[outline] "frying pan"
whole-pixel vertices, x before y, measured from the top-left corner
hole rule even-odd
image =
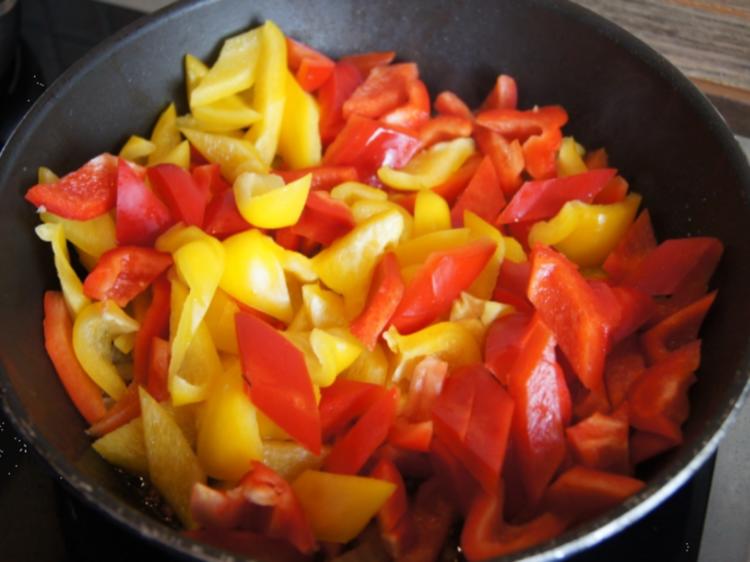
[[[685,77],[647,46],[614,25],[569,2],[538,0],[475,1],[435,0],[431,2],[303,0],[196,0],[177,5],[139,22],[109,40],[64,74],[39,100],[11,137],[0,158],[0,255],[4,261],[0,281],[0,382],[5,411],[21,434],[76,494],[143,538],[190,559],[232,560],[223,552],[193,543],[146,513],[133,490],[90,449],[83,422],[66,397],[42,348],[42,292],[57,285],[48,248],[33,237],[36,216],[22,197],[40,164],[62,172],[73,170],[97,152],[116,150],[132,131],[145,135],[169,99],[182,100],[182,57],[187,51],[208,61],[217,54],[220,39],[272,18],[290,35],[336,57],[349,52],[395,49],[403,60],[415,60],[432,93],[450,88],[475,106],[500,71],[512,75],[519,81],[521,105],[560,103],[571,115],[568,131],[588,147],[606,146],[612,162],[644,197],[660,238],[694,235],[718,236],[727,247],[714,281],[720,295],[705,324],[702,367],[691,393],[692,414],[684,429],[684,445],[648,466],[648,486],[621,506],[525,554],[528,560],[560,559],[596,543],[640,518],[679,487],[713,452],[746,393],[750,359],[750,235],[750,175],[745,158],[719,115]]]

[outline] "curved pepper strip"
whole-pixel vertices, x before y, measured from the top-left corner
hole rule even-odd
[[[148,157],[148,165],[150,166],[163,162],[165,157],[176,147],[180,144],[181,137],[177,127],[177,118],[175,104],[171,102],[160,116],[153,129],[150,141],[155,147],[153,151]]]
[[[287,165],[293,169],[305,168],[319,165],[322,157],[322,150],[319,129],[319,109],[314,97],[305,91],[291,73],[286,72],[286,99],[279,137],[278,153]]]
[[[286,185],[278,175],[269,174],[242,173],[234,183],[233,190],[237,206],[240,213],[249,224],[261,228],[280,228],[294,225],[299,219],[305,206],[310,190],[312,174],[308,174]]]
[[[83,285],[70,263],[63,225],[58,223],[46,223],[36,227],[35,232],[42,241],[51,242],[55,265],[65,301],[74,318],[90,301],[83,292]]]
[[[86,221],[69,220],[45,211],[39,216],[44,223],[58,223],[62,225],[66,239],[70,242],[79,250],[97,259],[105,252],[115,247],[117,243],[115,235],[115,223],[111,215],[107,213]]]

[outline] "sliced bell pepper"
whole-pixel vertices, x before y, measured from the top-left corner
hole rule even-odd
[[[208,162],[220,165],[222,174],[228,180],[233,181],[242,173],[247,171],[252,172],[264,173],[268,170],[268,166],[261,158],[253,143],[245,139],[237,138],[224,134],[207,133],[190,127],[184,127],[180,130],[193,146]]]
[[[118,429],[134,420],[140,416],[139,384],[131,382],[126,391],[113,405],[108,408],[103,416],[85,432],[92,437],[100,437],[114,432]],[[145,456],[145,448],[143,448],[142,465],[147,463]],[[142,444],[143,434],[141,426],[139,438]],[[133,456],[140,457],[140,449]],[[101,390],[97,388],[99,395],[101,395]],[[126,436],[129,430],[125,430]],[[148,472],[146,467],[144,474]]]
[[[171,347],[168,341],[159,337],[153,337],[149,349],[149,357],[148,372],[145,387],[149,394],[154,397],[157,401],[164,401],[170,398],[168,383],[168,371],[171,352]]]
[[[357,359],[339,378],[356,381],[365,382],[381,385],[385,385],[389,372],[389,367],[388,358],[384,350],[384,346],[380,344],[376,344],[374,350],[363,349]]]
[[[631,194],[623,202],[604,205],[596,205],[573,201],[566,203],[555,217],[546,222],[540,221],[531,228],[528,237],[529,246],[533,246],[538,243],[552,245],[574,262],[583,267],[599,267],[627,230],[635,217],[641,198],[639,194]]]
[[[119,244],[128,245],[151,245],[158,236],[174,222],[170,209],[145,184],[125,162],[120,159],[117,170],[116,223],[116,236]]]
[[[508,196],[512,196],[522,183],[521,174],[524,168],[524,156],[521,145],[517,139],[508,142],[501,134],[486,128],[475,126],[473,136],[481,153],[490,157],[498,177],[502,190]]]
[[[394,484],[395,490],[379,510],[377,517],[381,536],[385,543],[387,549],[392,556],[399,557],[408,545],[409,536],[413,531],[408,513],[409,508],[406,487],[398,469],[391,460],[383,458],[379,460],[370,473],[371,477]]]
[[[414,131],[419,131],[424,124],[429,120],[430,114],[430,104],[429,93],[424,83],[420,80],[414,80],[408,84],[406,89],[407,93],[407,102],[387,112],[381,116],[381,120],[386,123]]]
[[[537,313],[532,319],[521,346],[521,350],[508,374],[509,392],[515,404],[512,426],[512,438],[517,460],[522,470],[521,477],[529,504],[536,505],[540,501],[546,487],[565,458],[566,448],[563,421],[562,390],[559,384],[565,380],[558,374],[560,368],[555,359],[555,337]]]
[[[115,222],[109,212],[87,221],[81,221],[65,219],[51,213],[44,212],[39,216],[44,223],[57,223],[62,224],[65,238],[70,242],[81,252],[96,260],[105,252],[115,247],[117,243]]]
[[[233,187],[236,203],[240,213],[249,224],[261,228],[280,228],[290,226],[296,223],[301,215],[310,190],[311,178],[309,174],[284,186],[283,180],[276,175],[270,174],[242,173],[236,180]]]
[[[439,481],[434,477],[422,483],[419,488],[409,514],[415,531],[413,540],[407,546],[399,560],[406,562],[421,562],[437,560],[454,524],[456,513]]]
[[[629,438],[629,428],[626,415],[624,418],[611,415],[605,415],[597,412],[565,430],[567,439],[576,461],[583,466],[594,469],[621,474],[626,474],[630,473]]]
[[[207,234],[222,239],[246,230],[250,228],[250,225],[241,214],[237,206],[234,190],[230,188],[215,194],[207,206],[205,211],[203,228]]]
[[[25,199],[37,207],[66,219],[79,220],[87,220],[92,219],[108,211],[115,205],[116,195],[117,157],[104,153],[89,161],[80,168],[64,176],[57,182],[48,184],[40,183],[30,188],[25,195]]]
[[[562,255],[552,249],[542,246],[536,246],[532,253],[532,269],[527,294],[544,322],[550,327],[566,357],[570,362],[576,374],[586,388],[593,389],[601,386],[605,357],[609,347],[609,328],[605,311],[600,310],[594,291],[573,264]]]
[[[328,166],[354,166],[357,170],[360,182],[371,183],[377,181],[376,172],[383,166],[398,169],[406,165],[421,146],[419,139],[411,134],[359,115],[355,115],[347,120],[346,124],[326,150],[322,162]]]
[[[493,300],[512,305],[519,312],[529,313],[533,312],[533,308],[528,299],[526,294],[531,272],[531,262],[526,260],[514,262],[508,254],[508,259],[504,259],[501,265],[492,297]],[[507,251],[511,246],[509,242],[512,238],[504,237]]]
[[[311,187],[311,191],[321,190],[330,191],[337,186],[349,182],[356,182],[358,176],[355,168],[351,166],[316,166],[294,170],[273,170],[273,173],[282,177],[287,184],[308,174],[312,174]]]
[[[177,124],[176,109],[174,103],[170,103],[159,117],[152,131],[150,141],[155,145],[155,149],[148,157],[147,161],[149,166],[161,163],[167,155],[171,153],[180,143],[181,139]]]
[[[93,381],[112,398],[118,399],[125,393],[126,387],[122,378],[112,361],[112,341],[116,336],[138,330],[139,324],[119,308],[114,301],[108,300],[101,302],[96,302],[88,305],[77,314],[73,327],[73,348],[76,356],[84,370]]]
[[[516,109],[518,94],[516,81],[510,76],[501,73],[497,78],[492,89],[480,107],[480,111],[494,109]]]
[[[377,173],[380,180],[390,187],[399,190],[414,191],[433,188],[446,181],[475,151],[474,140],[467,138],[460,138],[436,144],[420,153],[407,163],[403,168],[397,169],[387,164],[379,169]]]
[[[487,300],[491,297],[497,284],[502,265],[505,258],[506,246],[509,238],[502,235],[498,229],[478,215],[467,209],[463,213],[462,222],[465,227],[469,229],[472,238],[477,239],[486,238],[496,243],[496,250],[482,271],[469,288],[469,292],[481,299]]]
[[[467,137],[471,136],[473,129],[473,123],[469,118],[452,115],[438,115],[423,123],[419,129],[419,137],[424,147],[428,147],[440,142],[452,140],[461,137]]]
[[[207,476],[228,481],[236,481],[244,476],[253,460],[263,460],[263,449],[254,407],[243,388],[244,383],[239,362],[235,360],[212,384],[211,393],[202,407],[198,428],[196,453]]]
[[[515,361],[521,352],[521,345],[528,328],[530,320],[529,315],[516,313],[503,315],[496,319],[490,326],[486,335],[484,351],[484,365],[503,385],[507,386],[509,382],[508,376]]]
[[[150,141],[137,135],[131,135],[123,146],[118,154],[120,158],[133,162],[138,162],[142,164],[144,159],[154,152],[156,145]]]
[[[247,313],[239,312],[235,317],[236,327],[243,373],[250,386],[250,395],[255,406],[303,446],[315,455],[320,454],[321,444],[321,433],[320,418],[310,378],[302,353],[288,340],[265,322]]]
[[[84,293],[83,285],[71,264],[64,232],[63,224],[56,223],[46,223],[35,227],[35,233],[40,239],[51,244],[54,258],[55,267],[65,301],[70,311],[74,317],[89,304],[89,300]]]
[[[225,40],[216,62],[189,94],[190,107],[206,105],[250,88],[256,82],[256,68],[261,57],[262,32],[257,28]]]
[[[282,477],[259,461],[253,461],[249,464],[247,472],[236,487],[221,491],[199,483],[193,487],[190,499],[190,510],[196,522],[203,527],[205,532],[233,529],[242,529],[261,534],[268,538],[286,540],[302,554],[310,554],[315,550],[316,546],[310,524],[296,493]]]
[[[335,64],[332,60],[307,45],[288,37],[286,38],[287,48],[287,56],[289,69],[294,72],[297,80],[302,88],[307,92],[313,92],[322,86],[328,79],[333,71]]]
[[[403,333],[410,333],[424,327],[450,309],[452,302],[462,291],[466,290],[481,272],[497,248],[495,243],[481,240],[456,249],[432,253],[406,288],[404,295],[391,320],[393,326]]]
[[[359,71],[363,77],[367,77],[371,71],[376,67],[389,65],[394,59],[396,55],[395,51],[380,51],[376,52],[370,52],[348,55],[341,58],[339,62],[345,62],[354,65]]]
[[[406,102],[409,96],[408,89],[410,84],[418,79],[418,69],[416,64],[412,63],[399,63],[401,64],[377,66],[371,69],[362,84],[357,87],[342,107],[343,116],[347,119],[354,114],[370,118],[379,118]]]
[[[411,422],[399,416],[394,422],[388,434],[387,441],[391,446],[401,449],[418,452],[429,453],[434,433],[434,425],[432,420],[428,420],[419,422]]]
[[[681,444],[682,440],[675,440],[661,435],[643,431],[635,430],[630,437],[630,455],[632,464],[635,465],[639,464]]]
[[[359,224],[377,215],[393,210],[397,211],[401,215],[404,222],[404,227],[400,239],[402,242],[411,238],[413,230],[413,218],[411,214],[395,202],[386,200],[362,199],[354,203],[351,207],[352,215],[355,223]]]
[[[454,93],[450,91],[444,91],[437,95],[434,104],[435,110],[440,115],[461,117],[471,121],[473,120],[473,114],[464,101]]]
[[[374,269],[366,304],[363,310],[352,322],[350,328],[352,333],[372,352],[381,334],[386,327],[399,304],[404,293],[404,285],[395,254],[387,251]]]
[[[315,166],[319,165],[321,158],[321,142],[319,132],[319,110],[314,98],[308,93],[303,88],[291,74],[286,75],[286,98],[279,136],[278,148],[277,152],[288,166],[294,169]]]
[[[375,451],[386,439],[391,426],[395,418],[398,399],[398,390],[395,386],[388,390],[382,390],[380,395],[357,421],[350,430],[335,442],[329,454],[322,465],[326,471],[342,474],[357,474],[363,467]]]
[[[318,100],[320,107],[320,134],[323,144],[329,144],[339,133],[343,129],[346,122],[343,117],[342,110],[344,103],[364,80],[363,76],[355,65],[345,61],[340,61],[335,64],[332,72],[327,81],[323,83],[318,94]]]
[[[700,340],[696,340],[672,352],[665,358],[649,368],[633,382],[628,391],[627,399],[629,406],[630,424],[637,429],[658,434],[674,441],[681,441],[682,437],[680,426],[688,416],[689,406],[687,393],[689,388],[696,380],[694,373],[700,363]]]
[[[62,294],[54,291],[46,291],[44,297],[44,329],[45,347],[60,380],[74,405],[89,424],[94,424],[106,414],[106,409],[100,389],[81,367],[75,354],[72,339],[73,328],[71,319]]]
[[[585,173],[588,169],[582,157],[585,153],[585,149],[575,141],[574,137],[564,137],[559,149],[557,159],[557,167],[558,177],[565,177]]]
[[[627,181],[621,176],[617,175],[609,181],[605,187],[597,195],[594,199],[594,204],[605,204],[616,203],[624,200],[628,193],[629,185]]]
[[[567,201],[582,201],[589,204],[595,197],[615,175],[616,169],[600,169],[571,176],[544,180],[525,182],[503,210],[498,219],[500,224],[528,221],[536,221],[549,218],[557,214]]]
[[[194,181],[192,176],[185,170],[172,164],[161,164],[148,168],[148,177],[156,193],[168,206],[174,218],[188,225],[202,226],[204,217],[206,202],[205,196]]]
[[[350,210],[346,205],[330,197],[327,192],[313,191],[308,194],[304,209],[299,219],[291,228],[292,233],[318,243],[328,246],[335,240],[346,234],[354,227],[355,223]]]
[[[84,293],[90,298],[96,300],[112,299],[121,307],[125,307],[132,299],[143,291],[172,264],[172,257],[168,254],[156,251],[150,248],[134,246],[119,246],[102,255],[96,266],[85,279],[83,286]]]
[[[602,147],[603,148],[596,149],[586,153],[585,158],[585,163],[588,169],[597,169],[609,167],[609,158],[606,149]]]
[[[634,478],[578,466],[574,466],[565,472],[551,485],[546,494],[544,503],[552,511],[572,523],[591,518],[621,503],[644,487],[645,483]]]
[[[433,232],[443,230],[451,229],[451,213],[447,202],[438,194],[431,190],[421,190],[417,193],[414,205],[414,226],[413,235],[416,237]]]
[[[619,282],[634,270],[638,265],[657,245],[656,240],[651,223],[649,211],[645,209],[637,217],[605,260],[602,267],[612,281]]]
[[[336,543],[347,543],[356,537],[376,514],[394,491],[396,487],[393,483],[373,478],[307,470],[291,483],[291,487],[311,525],[314,534],[317,539]]]
[[[645,360],[637,340],[635,337],[624,340],[609,353],[605,368],[604,378],[607,396],[612,408],[617,409],[624,403],[629,389],[632,384],[645,370]]]
[[[459,298],[455,300],[451,308],[449,319],[452,322],[459,322],[470,330],[478,342],[484,343],[486,334],[488,328],[499,316],[513,312],[513,308],[509,305],[494,301],[478,298],[467,292],[462,292]]]
[[[354,420],[366,412],[383,393],[382,386],[370,383],[343,379],[337,379],[333,384],[321,390],[321,397],[319,408],[323,439],[327,441],[345,429]]]
[[[467,186],[451,209],[452,224],[457,227],[463,226],[464,211],[471,211],[489,223],[493,223],[502,209],[505,205],[505,198],[492,162],[490,158],[485,156]]]
[[[316,360],[308,366],[312,380],[318,387],[326,387],[333,383],[338,375],[354,363],[362,350],[360,343],[347,332],[343,330],[332,328],[328,330],[323,330],[319,328],[313,328],[309,335],[309,346]]]

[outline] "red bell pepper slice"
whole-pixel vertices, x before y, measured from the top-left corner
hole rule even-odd
[[[424,482],[417,491],[416,497],[410,513],[413,521],[414,539],[399,559],[400,562],[428,562],[437,560],[440,553],[453,526],[456,514],[454,509],[437,479],[433,478]]]
[[[304,44],[293,39],[287,37],[287,53],[288,65],[291,70],[295,72],[295,77],[302,88],[307,92],[311,92],[316,90],[325,83],[333,71],[335,63],[329,58],[319,52]]]
[[[641,340],[649,360],[653,364],[665,359],[671,352],[696,339],[701,325],[716,296],[715,291],[683,308],[661,321],[643,334]]]
[[[479,485],[453,451],[454,446],[445,444],[438,436],[433,436],[430,446],[430,459],[432,468],[429,475],[438,479],[444,492],[452,505],[458,512],[467,513],[471,502],[480,489]]]
[[[612,204],[622,201],[626,198],[629,188],[629,183],[621,176],[615,175],[594,198],[593,203],[596,204]]]
[[[406,102],[409,97],[409,85],[418,79],[418,69],[416,63],[401,63],[392,65],[374,67],[367,76],[365,80],[343,104],[343,115],[345,119],[355,114],[370,118],[377,119]]]
[[[618,408],[626,399],[630,387],[633,383],[645,370],[645,360],[638,344],[637,338],[633,337],[622,342],[611,351],[607,358],[604,375],[605,386],[609,402],[612,408]]]
[[[418,422],[411,422],[404,418],[397,418],[390,430],[387,439],[388,443],[395,447],[412,451],[421,452],[425,453],[430,451],[434,431],[433,422],[429,420]]]
[[[563,255],[548,247],[536,246],[532,253],[532,270],[527,293],[529,299],[535,306],[541,318],[550,328],[555,335],[563,352],[579,378],[586,388],[593,389],[601,385],[605,357],[609,349],[609,328],[606,315],[599,307],[595,292],[572,263]]]
[[[661,435],[643,431],[635,430],[630,438],[630,458],[633,465],[639,464],[681,444],[682,439],[677,440],[665,437]]]
[[[570,385],[572,402],[573,414],[576,420],[582,420],[596,413],[609,414],[613,411],[604,385],[589,390],[579,383],[577,378],[572,375]]]
[[[610,167],[609,166],[609,160],[607,152],[605,148],[601,148],[588,152],[585,156],[584,161],[588,170]]]
[[[403,334],[421,329],[449,310],[453,302],[463,291],[467,289],[482,270],[496,249],[496,243],[480,240],[455,249],[433,252],[416,274],[413,280],[406,288],[402,299],[391,319],[391,323]]]
[[[505,197],[494,167],[490,158],[485,156],[465,189],[458,198],[451,210],[451,219],[453,227],[462,227],[464,211],[468,210],[473,212],[489,223],[494,223],[498,215],[506,204]]]
[[[381,395],[359,419],[345,435],[336,441],[324,462],[324,469],[330,472],[345,474],[357,474],[363,467],[378,447],[384,443],[395,417],[398,400],[398,388],[393,386],[390,390],[382,391]]]
[[[498,224],[505,224],[549,219],[558,213],[566,202],[576,200],[590,203],[615,175],[616,169],[604,169],[590,171],[575,175],[545,180],[525,182],[515,194],[498,218]]]
[[[167,205],[174,217],[188,225],[202,226],[206,207],[206,196],[187,171],[173,164],[159,164],[148,168],[147,174],[154,190]]]
[[[539,180],[544,179],[553,178],[557,175],[556,164],[556,156],[562,142],[562,134],[559,128],[547,128],[539,135],[534,135],[530,137],[524,142],[522,147],[525,169],[532,178]]]
[[[494,494],[479,494],[472,503],[461,533],[461,547],[466,559],[471,562],[499,557],[531,547],[559,535],[566,527],[565,520],[551,513],[545,513],[521,525],[508,525],[503,521],[504,493],[501,485]]]
[[[562,391],[560,384],[559,368],[555,359],[555,338],[550,330],[542,321],[539,315],[535,315],[530,324],[519,354],[509,374],[509,391],[515,405],[512,428],[514,451],[522,473],[523,486],[530,505],[537,505],[545,489],[565,457],[566,451],[563,423]]]
[[[97,385],[92,381],[79,364],[73,349],[72,340],[72,322],[62,294],[56,291],[47,291],[44,295],[44,318],[43,325],[44,329],[45,347],[59,378],[71,400],[83,417],[91,424],[95,423],[105,415],[106,409],[101,391]]]
[[[168,369],[171,352],[170,342],[159,337],[154,337],[151,342],[149,360],[149,366],[146,387],[147,391],[158,401],[163,401],[168,399],[170,395],[168,388]]]
[[[516,263],[506,258],[502,263],[494,291],[493,292],[493,300],[509,304],[515,307],[518,312],[531,314],[533,311],[533,307],[526,297],[526,293],[531,273],[531,262],[527,261]]]
[[[151,353],[150,348],[155,337],[163,338],[168,335],[170,311],[171,284],[166,277],[162,275],[155,280],[152,285],[152,299],[141,322],[141,325],[137,333],[133,350],[133,372],[134,380],[142,386],[147,383]]]
[[[347,428],[350,423],[366,412],[381,395],[383,391],[381,386],[374,384],[338,378],[333,384],[321,390],[321,397],[319,407],[322,436],[324,440],[328,440]]]
[[[437,95],[434,104],[435,110],[440,115],[461,117],[470,121],[473,121],[474,117],[471,111],[464,101],[457,95],[453,92],[449,91],[444,91]]]
[[[382,538],[389,553],[396,559],[409,544],[413,531],[408,511],[409,507],[405,484],[398,469],[393,462],[384,458],[379,460],[369,475],[375,478],[392,483],[397,487],[378,512],[377,518]]]
[[[473,177],[482,159],[480,155],[474,155],[469,158],[450,178],[443,183],[433,188],[431,190],[441,196],[449,205],[453,204],[456,199],[464,190]],[[415,193],[405,195],[400,195],[394,200],[411,213],[413,214],[416,197]]]
[[[495,84],[492,89],[480,107],[480,111],[495,109],[516,109],[517,106],[518,94],[516,81],[510,76],[502,74],[497,77]]]
[[[265,321],[245,311],[235,314],[235,319],[240,356],[244,376],[250,386],[249,394],[253,403],[267,416],[303,446],[315,455],[321,454],[321,422],[311,380],[301,351]]]
[[[685,284],[706,286],[716,267],[723,251],[723,245],[718,239],[710,237],[694,237],[666,240],[646,255],[632,272],[622,282],[637,288],[652,296],[674,294]]]
[[[435,402],[442,391],[443,386],[448,374],[448,363],[434,356],[426,356],[416,364],[411,376],[407,398],[402,413],[407,420],[417,422],[432,420],[432,412]]]
[[[355,65],[344,61],[336,63],[330,77],[321,87],[318,93],[318,100],[320,107],[320,115],[319,126],[322,143],[328,144],[335,138],[345,125],[345,121],[342,112],[342,108],[345,102],[363,81],[363,76]]]
[[[458,138],[471,136],[473,129],[473,124],[471,120],[466,118],[452,115],[439,115],[427,121],[419,128],[419,137],[424,148],[426,148],[440,142],[451,140]]]
[[[76,220],[89,220],[101,215],[114,207],[116,198],[117,157],[104,153],[89,161],[80,168],[64,176],[53,184],[37,184],[30,188],[25,195],[25,199],[37,207],[67,219]]]
[[[322,190],[329,191],[334,187],[342,183],[350,181],[357,181],[358,177],[356,168],[349,166],[318,166],[294,170],[274,170],[273,173],[281,177],[285,183],[290,183],[311,173],[311,191]]]
[[[98,438],[126,424],[141,415],[140,403],[138,393],[139,384],[133,381],[127,388],[125,393],[107,410],[106,414],[90,427],[86,432],[91,437]]]
[[[203,193],[208,203],[215,195],[224,192],[232,186],[223,178],[218,164],[204,164],[192,168],[191,173],[194,181],[199,191]]]
[[[645,483],[640,480],[626,476],[597,470],[580,466],[575,466],[561,475],[546,491],[544,504],[548,509],[573,523],[591,518],[618,505],[645,487]]]
[[[374,349],[381,334],[388,324],[402,299],[405,290],[397,258],[393,252],[387,252],[378,263],[374,271],[366,303],[364,309],[352,322],[350,326],[351,333],[361,341],[370,351]]]
[[[631,287],[611,287],[608,283],[598,280],[589,280],[589,284],[593,292],[599,308],[605,318],[607,330],[610,335],[610,344],[616,344],[634,333],[649,321],[655,310],[655,303],[648,295]]]
[[[287,227],[278,229],[274,234],[274,237],[277,244],[288,250],[299,251],[301,247],[303,239],[302,237],[292,232],[291,228]]]
[[[124,307],[136,296],[144,290],[173,263],[171,255],[150,248],[135,246],[120,246],[108,251],[101,256],[96,265],[86,278],[83,284],[84,293],[90,298],[98,300],[110,299],[116,302],[118,306]]]
[[[315,549],[316,545],[311,528],[298,501],[286,480],[259,461],[252,461],[249,470],[236,487],[226,490],[218,490],[197,482],[193,488],[190,503],[191,513],[197,524],[207,529],[241,529],[260,533],[270,538],[286,540],[302,553],[311,554]]]
[[[696,340],[672,352],[661,361],[650,367],[633,383],[628,392],[628,400],[631,425],[638,429],[658,434],[674,441],[680,441],[682,437],[680,426],[687,418],[689,411],[689,404],[687,392],[696,379],[694,374],[700,363],[700,340]]]
[[[524,157],[521,145],[516,139],[510,142],[498,133],[487,128],[476,126],[474,130],[474,138],[482,154],[489,156],[494,166],[504,193],[510,197],[521,185],[521,174],[524,168]]]
[[[289,228],[292,233],[317,243],[327,246],[340,237],[346,234],[354,227],[355,223],[351,210],[346,204],[331,198],[327,192],[321,191],[312,191],[309,195],[302,213],[296,224]]]
[[[561,106],[553,105],[527,110],[521,110],[506,108],[500,108],[481,111],[476,118],[477,124],[499,133],[508,140],[517,139],[523,143],[533,137],[543,135],[549,130],[558,130],[569,121],[567,113]]]
[[[250,228],[249,223],[243,218],[238,209],[233,191],[231,188],[215,194],[206,208],[205,212],[203,229],[207,233],[220,239],[223,239],[227,237]]]
[[[566,436],[572,452],[577,462],[586,467],[604,471],[626,474],[630,473],[629,441],[629,429],[627,417],[618,417],[597,412],[573,426],[566,428]]]
[[[388,65],[394,60],[396,54],[395,51],[384,51],[380,52],[370,52],[344,56],[339,61],[354,65],[365,79],[369,75],[370,71],[376,67]]]
[[[430,104],[429,93],[424,83],[420,80],[414,80],[408,84],[406,89],[407,93],[407,102],[404,104],[384,114],[381,118],[382,121],[391,125],[402,127],[410,130],[417,131],[429,120],[430,114]]]
[[[377,182],[376,172],[382,165],[397,168],[404,166],[421,147],[419,139],[411,134],[355,114],[348,120],[346,125],[326,150],[323,160],[324,165],[352,166],[356,168],[360,181],[369,182]]]
[[[484,355],[484,365],[503,385],[507,386],[509,381],[508,376],[513,365],[521,350],[521,345],[528,329],[530,318],[527,314],[518,313],[505,315],[497,319],[489,326],[485,340]]]
[[[116,192],[116,213],[115,217],[117,242],[122,245],[136,245],[151,246],[156,238],[174,222],[172,215],[167,207],[145,184],[142,179],[135,174],[130,165],[120,158],[117,165]]]
[[[652,226],[648,210],[643,210],[629,227],[625,234],[605,260],[602,267],[613,282],[619,282],[635,270],[643,259],[657,246],[656,238]]]

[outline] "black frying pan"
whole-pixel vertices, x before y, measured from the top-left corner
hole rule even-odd
[[[641,517],[680,486],[713,451],[745,394],[750,362],[750,235],[750,169],[728,129],[704,97],[666,61],[623,30],[568,2],[436,0],[431,2],[303,0],[209,0],[187,2],[139,22],[100,47],[60,78],[34,106],[0,156],[0,254],[3,260],[0,289],[0,383],[5,411],[23,436],[78,495],[145,538],[192,558],[218,559],[220,552],[194,544],[142,512],[138,498],[89,447],[83,424],[58,383],[41,344],[42,291],[57,286],[48,249],[33,236],[36,215],[22,197],[40,164],[65,173],[103,150],[116,150],[132,131],[147,134],[159,112],[170,99],[182,99],[182,57],[187,51],[208,60],[216,54],[220,39],[272,17],[288,34],[335,56],[356,51],[396,49],[402,59],[416,60],[432,92],[451,88],[475,106],[500,71],[517,77],[522,105],[561,103],[571,114],[569,130],[588,147],[606,146],[614,164],[645,198],[660,238],[698,234],[720,237],[727,249],[714,281],[720,294],[703,330],[704,352],[698,382],[691,391],[692,413],[685,427],[685,445],[650,466],[648,487],[613,511],[529,552],[529,560],[560,558],[595,543]]]

